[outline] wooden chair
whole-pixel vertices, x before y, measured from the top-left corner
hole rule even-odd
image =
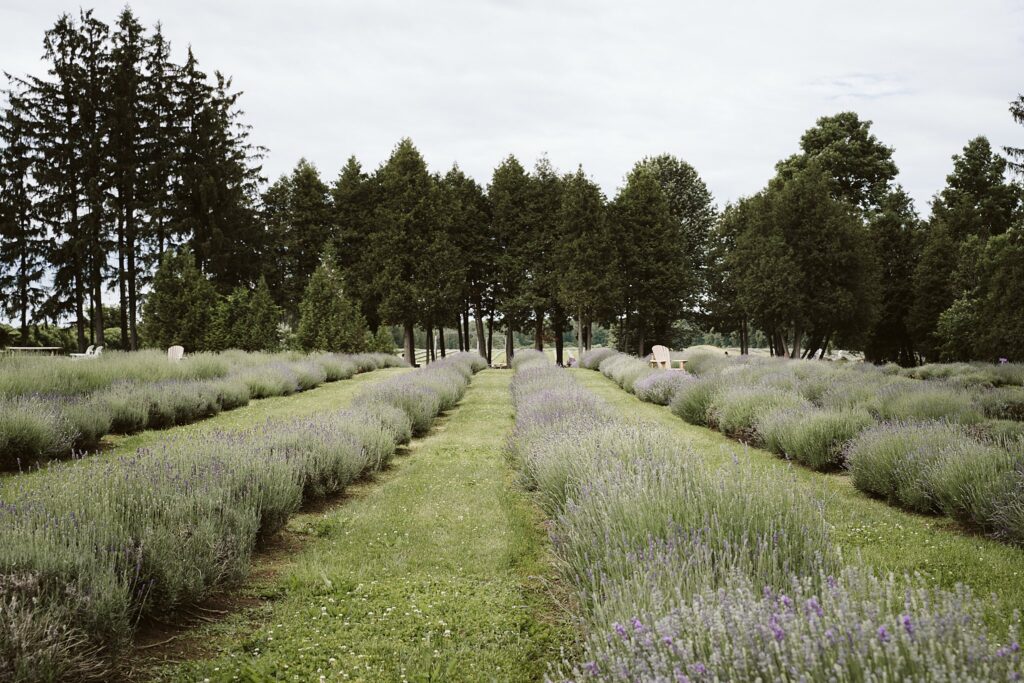
[[[72,358],[76,358],[91,357],[94,353],[95,346],[89,345],[84,353],[72,353],[68,355]]]
[[[170,361],[179,361],[183,358],[184,352],[184,348],[179,345],[175,345],[168,348],[167,354]]]
[[[670,351],[667,347],[659,345],[655,345],[652,350],[652,357],[649,363],[650,366],[659,368],[670,369],[671,365]]]

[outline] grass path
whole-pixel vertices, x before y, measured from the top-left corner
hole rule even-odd
[[[571,636],[557,617],[542,576],[552,574],[539,512],[516,487],[501,450],[514,418],[509,393],[510,372],[490,370],[477,374],[460,406],[375,480],[352,487],[346,501],[326,511],[295,516],[286,532],[301,550],[282,558],[247,590],[270,600],[201,630],[195,637],[197,660],[156,670],[157,681],[301,680],[398,681],[537,681]]]
[[[992,625],[1006,626],[1015,610],[1024,611],[1024,550],[962,531],[949,519],[908,513],[866,496],[852,486],[849,476],[840,474],[821,474],[789,463],[764,450],[749,448],[709,429],[688,424],[663,407],[641,401],[598,372],[580,369],[571,371],[582,384],[628,414],[664,426],[711,462],[724,464],[737,457],[763,475],[767,486],[800,486],[824,499],[826,519],[831,526],[833,539],[842,549],[847,561],[898,574],[918,572],[936,584],[948,588],[960,583],[970,585],[980,597],[995,596],[987,614]]]

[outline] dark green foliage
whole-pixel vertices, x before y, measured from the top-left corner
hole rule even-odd
[[[910,311],[914,301],[914,267],[920,257],[922,242],[922,227],[909,196],[899,187],[882,199],[879,211],[873,214],[868,224],[868,234],[879,269],[880,300],[879,315],[864,346],[866,357],[875,362],[890,361],[906,366],[915,364],[915,340],[910,327]]]
[[[275,300],[293,321],[297,321],[299,304],[306,286],[330,237],[333,218],[328,199],[328,187],[323,183],[315,166],[302,158],[290,174],[282,177],[267,189],[263,196],[263,219],[266,225],[269,250],[265,272],[269,275],[268,280],[272,285]]]
[[[564,273],[558,294],[560,305],[578,319],[576,324],[589,329],[591,321],[609,319],[616,313],[614,306],[616,295],[621,288],[619,271],[609,266],[609,255],[616,251],[607,217],[606,200],[599,186],[579,167],[576,172],[564,179],[558,218],[560,225],[558,231],[562,237],[556,248],[561,268]]]
[[[737,222],[736,248],[727,256],[727,267],[735,274],[739,305],[749,313],[759,328],[774,332],[778,344],[776,352],[799,356],[805,336],[812,341],[811,351],[818,345],[816,339],[841,338],[854,342],[873,322],[877,298],[875,264],[866,229],[851,205],[831,197],[831,179],[817,164],[811,163],[806,169],[787,178],[779,176],[761,193],[740,203],[732,220]]]
[[[212,316],[206,342],[206,349],[216,351],[230,349],[239,349],[247,351],[276,351],[280,347],[278,328],[282,318],[282,310],[274,303],[265,279],[261,277],[257,288],[252,292],[240,287],[218,301]]]
[[[787,178],[805,169],[812,160],[831,178],[833,196],[866,211],[882,204],[898,171],[892,159],[893,149],[882,144],[870,131],[871,121],[862,121],[855,112],[843,112],[838,114],[819,118],[815,126],[807,130],[801,138],[801,154],[794,155],[776,165],[780,176]]]
[[[427,252],[440,253],[436,180],[428,172],[425,161],[410,139],[402,139],[387,162],[376,173],[375,203],[370,221],[370,232],[363,257],[369,270],[373,273],[372,288],[380,302],[379,311],[384,322],[402,325],[404,329],[407,362],[414,362],[412,343],[413,326],[421,317],[424,301],[433,294],[428,288],[430,277],[426,270],[429,265],[423,257]]]
[[[355,304],[345,295],[342,277],[334,264],[332,252],[327,252],[320,265],[312,275],[299,308],[300,318],[295,340],[301,349],[308,351],[314,350],[352,353],[365,351],[368,332],[365,321]]]
[[[166,251],[154,278],[152,289],[146,301],[143,314],[145,343],[150,346],[163,347],[182,345],[189,353],[204,349],[216,301],[216,294],[212,285],[199,270],[190,251],[186,249]]]
[[[616,198],[611,208],[613,238],[619,247],[616,265],[621,275],[621,287],[619,291],[619,306],[625,315],[624,329],[628,330],[639,355],[645,355],[651,345],[669,336],[672,322],[684,314],[686,300],[692,300],[696,284],[690,269],[690,255],[677,245],[678,225],[672,218],[666,197],[653,171],[639,164],[627,177],[626,184]]]
[[[355,157],[350,156],[330,191],[334,233],[333,238],[338,263],[344,275],[347,288],[352,297],[360,302],[362,312],[372,330],[380,326],[379,297],[373,286],[374,273],[372,260],[365,258],[368,251],[373,207],[375,180],[366,174]]]

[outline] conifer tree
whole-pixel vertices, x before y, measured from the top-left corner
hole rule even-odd
[[[347,290],[357,302],[372,331],[380,327],[379,297],[373,286],[374,274],[372,267],[372,261],[364,258],[369,246],[374,197],[375,179],[365,173],[357,159],[353,155],[347,161],[330,190],[331,208],[333,215],[333,240],[338,262],[342,270]]]
[[[44,227],[34,216],[32,174],[34,160],[32,126],[24,97],[21,93],[10,91],[8,95],[8,107],[0,113],[0,294],[3,300],[3,311],[18,323],[20,342],[27,345],[29,338],[29,321],[34,320],[45,295],[42,281],[45,271],[48,241]]]
[[[146,129],[144,60],[147,46],[144,29],[130,9],[126,7],[120,14],[112,39],[110,83],[110,167],[117,240],[118,260],[117,286],[119,295],[121,338],[127,349],[137,349],[138,262],[139,258],[140,226],[147,203],[145,180],[148,133]]]
[[[146,300],[143,312],[144,338],[147,345],[165,348],[172,345],[181,344],[189,352],[204,350],[213,312],[217,302],[217,295],[212,285],[197,267],[193,256],[187,248],[166,251],[153,279],[152,290]]]
[[[577,171],[564,179],[558,216],[560,241],[555,250],[561,269],[557,295],[561,307],[575,317],[577,326],[576,339],[584,349],[589,347],[588,335],[592,322],[608,318],[614,314],[613,303],[621,287],[618,270],[609,263],[609,255],[614,253],[617,247],[612,241],[607,218],[607,202],[600,188],[578,167]]]
[[[402,326],[406,361],[415,365],[414,327],[421,320],[424,302],[433,295],[427,285],[426,263],[423,257],[434,243],[439,224],[436,181],[429,173],[425,162],[410,139],[400,141],[385,164],[377,171],[375,179],[376,198],[365,253],[368,267],[374,272],[373,289],[380,301],[380,314],[384,322]]]
[[[507,357],[510,361],[514,355],[514,332],[522,327],[531,315],[532,308],[526,285],[530,270],[529,255],[529,243],[531,228],[530,204],[531,182],[528,174],[514,156],[509,156],[495,170],[487,192],[491,208],[491,232],[495,241],[494,269],[496,278],[495,294],[496,306],[504,319]]]
[[[328,187],[323,183],[315,166],[302,158],[289,175],[283,176],[263,193],[263,218],[266,225],[269,257],[264,270],[270,276],[276,301],[293,322],[297,322],[299,304],[310,277],[319,264],[321,255],[331,236],[332,214],[328,199]]]
[[[333,261],[333,255],[330,250],[325,253],[323,260],[310,279],[300,306],[300,318],[295,342],[305,351],[327,351],[349,353],[364,351],[368,332],[365,321],[354,302],[344,293],[344,284],[340,273]]]

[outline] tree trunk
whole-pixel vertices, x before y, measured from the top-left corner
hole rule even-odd
[[[461,352],[466,350],[466,347],[464,345],[463,335],[462,320],[462,314],[460,311],[457,315],[457,327],[458,337],[459,351]]]
[[[138,271],[136,263],[136,241],[134,227],[130,226],[128,234],[128,248],[127,259],[128,281],[128,312],[127,317],[129,328],[129,338],[127,342],[128,348],[133,351],[138,349],[138,333],[137,329],[138,305]]]
[[[469,320],[470,314],[470,309],[468,303],[466,303],[463,313],[463,333],[465,340],[465,350],[468,352],[471,348]],[[480,315],[480,305],[477,301],[475,308],[477,315]]]
[[[403,339],[404,343],[404,356],[408,364],[413,367],[416,367],[415,352],[414,323],[408,322],[403,324],[404,335]]]
[[[741,355],[749,355],[749,332],[747,320],[744,318],[741,323]]]
[[[826,336],[821,346],[821,352],[818,359],[823,359],[830,341],[830,336]]]
[[[560,318],[554,325],[556,360],[556,365],[560,366],[564,366],[564,353],[563,355],[564,341],[563,339],[564,325]]]
[[[645,343],[644,332],[642,327],[638,327],[637,336],[637,341],[638,357],[642,359],[645,357]]]
[[[582,317],[583,319],[582,311],[578,311],[575,323],[575,327],[577,347],[578,360],[582,358],[583,351],[582,328]]]
[[[93,307],[93,319],[92,317],[95,343],[98,347],[105,345],[104,332],[104,317],[102,307],[102,281],[100,264],[93,262],[93,269],[92,293]]]
[[[128,319],[127,292],[126,253],[127,249],[125,233],[123,225],[118,229],[118,292],[120,309],[119,316],[119,323],[121,338],[121,346],[125,349],[129,348],[128,337]]]
[[[440,353],[442,359],[446,357],[446,350],[445,345],[444,330],[443,326],[438,329],[438,340],[437,347]]]
[[[514,357],[514,332],[511,325],[506,325],[506,341],[505,345],[506,359],[506,366],[511,366],[511,363]]]
[[[79,353],[85,352],[86,347],[86,340],[84,318],[84,293],[81,278],[81,274],[77,273],[74,277],[74,290],[76,313],[76,329],[78,348]]]
[[[537,310],[535,313],[534,347],[534,350],[543,351],[544,316],[543,311]]]
[[[426,364],[430,364],[435,359],[434,352],[434,346],[433,329],[432,325],[426,325],[425,328],[426,354]]]
[[[474,320],[477,338],[477,349],[480,356],[489,359],[490,353],[488,349],[489,345],[488,341],[485,337],[484,332],[483,318],[479,308],[475,312],[475,316]]]
[[[493,351],[493,314],[488,316],[487,331],[486,358],[488,365],[492,365]]]
[[[800,358],[800,354],[803,331],[799,326],[795,326],[794,331],[792,350],[789,356],[791,358]]]

